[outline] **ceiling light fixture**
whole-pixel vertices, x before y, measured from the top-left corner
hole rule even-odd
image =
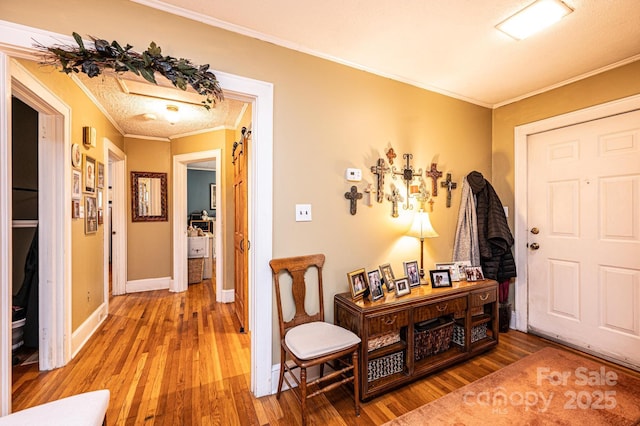
[[[174,105],[167,105],[166,108],[166,117],[168,122],[173,125],[174,124],[179,120],[179,110],[178,106]]]
[[[565,16],[574,11],[560,0],[538,0],[528,6],[496,26],[496,28],[517,40],[522,40],[546,28],[559,21]]]

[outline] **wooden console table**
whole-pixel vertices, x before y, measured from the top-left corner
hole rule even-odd
[[[334,299],[334,309],[335,323],[356,333],[362,340],[360,354],[361,399],[366,400],[399,386],[476,355],[497,345],[499,336],[498,327],[498,305],[497,298],[498,282],[491,280],[473,282],[454,282],[454,286],[449,288],[434,288],[425,285],[411,288],[411,294],[397,298],[392,292],[376,302],[365,299],[352,300],[350,293],[337,294]],[[448,324],[454,321],[454,339],[449,348],[439,353],[422,357],[425,339],[416,344],[416,339],[420,333],[415,330],[430,320]],[[381,348],[374,344],[382,340]],[[383,342],[389,335],[388,344]]]

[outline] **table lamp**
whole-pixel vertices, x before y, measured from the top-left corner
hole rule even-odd
[[[439,237],[439,235],[434,229],[430,221],[429,214],[421,209],[415,214],[413,222],[409,232],[409,235],[416,237],[420,239],[420,271],[419,273],[422,281],[424,278],[423,257],[424,239],[427,238]]]

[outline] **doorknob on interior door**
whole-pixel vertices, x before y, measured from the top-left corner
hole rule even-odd
[[[531,243],[529,247],[533,250],[538,250],[540,247],[538,243]]]
[[[531,228],[530,232],[535,235],[537,235],[539,233],[539,229],[536,227],[532,227],[534,228]]]

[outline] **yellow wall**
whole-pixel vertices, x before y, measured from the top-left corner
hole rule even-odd
[[[51,90],[66,104],[71,108],[71,141],[79,145],[81,152],[105,164],[104,153],[104,137],[123,148],[123,138],[103,115],[72,80],[66,75],[48,67],[43,67],[32,61],[19,60],[24,67]],[[72,327],[73,331],[84,322],[104,301],[103,282],[104,272],[103,268],[104,256],[104,226],[99,224],[97,233],[85,234],[85,225],[83,219],[73,219],[72,224]],[[96,147],[84,148],[82,141],[82,126],[93,126],[96,130]],[[103,209],[106,208],[106,191],[103,195]],[[84,205],[85,196],[95,196],[91,194],[84,194],[81,201]]]
[[[171,242],[172,228],[171,202],[173,192],[171,187],[172,177],[171,171],[172,167],[171,146],[170,142],[132,138],[125,138],[125,151],[127,155],[128,181],[127,189],[128,197],[127,260],[127,281],[133,281],[152,278],[164,278],[172,276],[172,246]],[[167,198],[168,220],[160,222],[132,222],[131,201],[131,175],[132,171],[141,172],[153,172],[166,173],[168,189]]]
[[[389,261],[398,275],[402,274],[402,262],[419,258],[419,241],[405,236],[414,212],[400,210],[401,217],[391,218],[391,205],[388,201],[368,207],[360,201],[356,217],[349,214],[349,204],[343,195],[353,185],[344,179],[345,169],[350,166],[362,169],[364,181],[357,184],[360,191],[375,179],[368,169],[391,146],[398,153],[395,166],[400,166],[403,152],[413,154],[412,165],[423,170],[436,161],[440,170],[452,173],[454,181],[461,183],[463,176],[476,169],[489,177],[491,173],[491,110],[260,41],[154,10],[129,1],[65,0],[52,1],[24,0],[20,2],[1,2],[0,13],[3,19],[64,34],[76,32],[132,44],[136,50],[142,50],[153,40],[169,55],[188,58],[197,64],[209,63],[213,69],[274,83],[273,257],[319,252],[326,253],[325,280],[326,320],[333,321],[332,297],[335,293],[348,291],[346,273],[359,268],[371,269]],[[454,191],[452,208],[445,208],[445,193],[441,190],[435,201],[432,223],[441,236],[425,243],[425,269],[430,269],[435,261],[446,261],[450,259],[461,190]],[[313,221],[296,223],[293,217],[296,203],[312,203]],[[402,183],[386,175],[386,186]],[[127,139],[128,162],[132,162],[131,145]],[[272,339],[277,349],[277,330]],[[232,142],[227,139],[226,156]],[[225,187],[227,201],[231,195]]]

